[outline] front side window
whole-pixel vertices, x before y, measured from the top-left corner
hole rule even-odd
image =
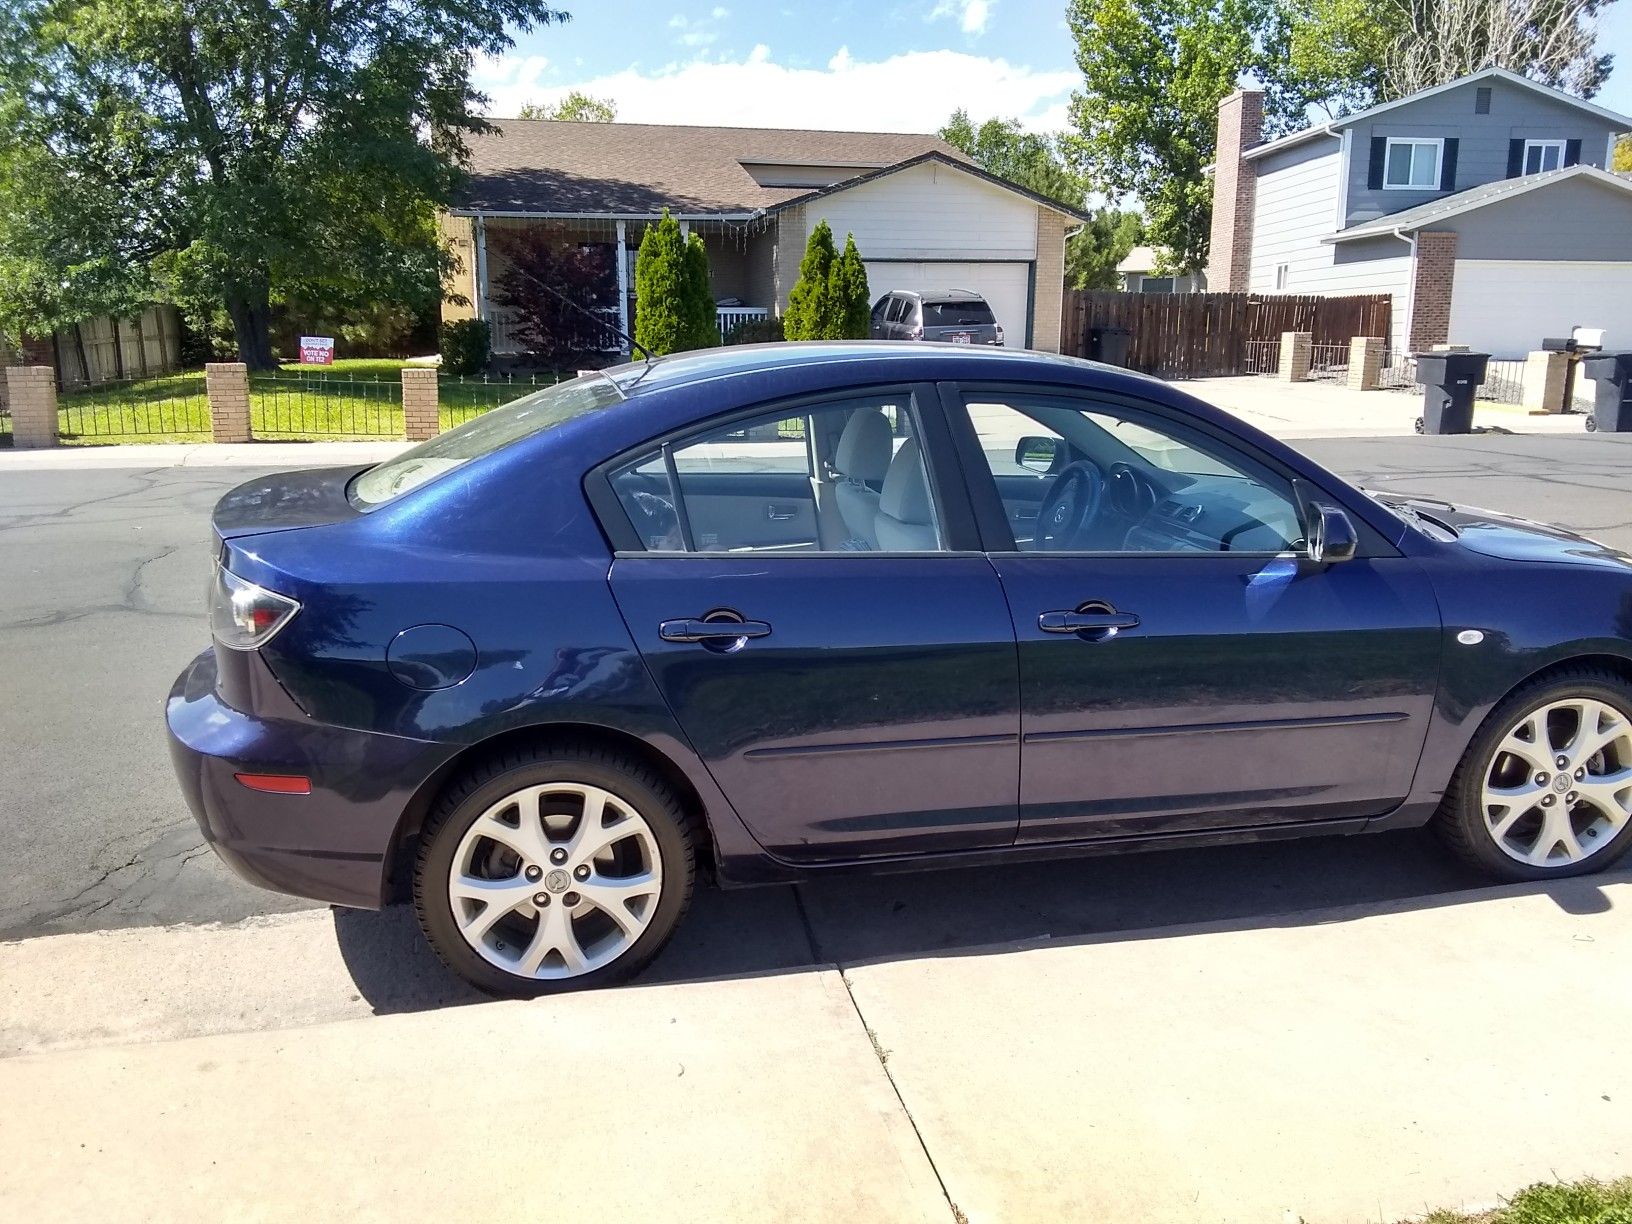
[[[1439,185],[1441,144],[1439,140],[1417,140],[1389,138],[1386,149],[1384,187],[1392,189],[1435,189]]]
[[[674,553],[788,553],[809,554],[942,551],[945,547],[910,395],[903,393],[861,397],[734,420],[641,455],[611,473],[612,488],[646,551]]]
[[[1289,482],[1207,436],[1173,427],[1158,418],[1129,409],[1066,398],[971,394],[964,401],[1018,550],[1120,553],[1236,553],[1277,554],[1302,548],[1301,513]]]
[[[1566,144],[1562,141],[1533,141],[1526,141],[1524,156],[1524,175],[1531,175],[1548,172],[1559,169],[1563,163]]]

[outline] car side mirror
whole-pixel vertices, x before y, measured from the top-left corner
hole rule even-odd
[[[1331,564],[1352,559],[1358,551],[1358,534],[1346,513],[1337,507],[1315,504],[1310,506],[1306,533],[1309,560],[1317,563]]]
[[[1015,451],[1015,462],[1018,466],[1041,473],[1047,473],[1053,470],[1059,453],[1060,439],[1042,436],[1025,436],[1018,441]]]

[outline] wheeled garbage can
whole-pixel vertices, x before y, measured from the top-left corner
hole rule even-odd
[[[1632,352],[1596,353],[1581,362],[1582,374],[1596,381],[1595,403],[1592,421],[1597,432],[1632,432]]]
[[[1424,387],[1424,411],[1419,431],[1425,434],[1466,434],[1472,431],[1474,401],[1477,390],[1485,380],[1489,354],[1468,352],[1429,352],[1414,354],[1417,382]]]
[[[1132,336],[1130,328],[1102,326],[1090,328],[1088,334],[1088,359],[1119,367],[1126,367]]]

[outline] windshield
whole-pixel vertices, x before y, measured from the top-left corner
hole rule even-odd
[[[365,472],[354,481],[349,492],[353,504],[365,510],[381,505],[477,458],[495,452],[519,440],[620,401],[624,395],[612,378],[596,375],[557,384],[490,411]]]

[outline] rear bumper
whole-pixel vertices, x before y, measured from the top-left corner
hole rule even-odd
[[[452,753],[450,746],[284,718],[259,718],[229,707],[216,695],[216,660],[206,651],[178,676],[165,705],[171,755],[184,796],[204,835],[219,857],[241,877],[264,888],[347,906],[378,908],[386,900],[390,854],[402,815],[418,789]],[[239,771],[299,775],[311,779],[311,792],[301,796],[250,791],[234,778]]]

